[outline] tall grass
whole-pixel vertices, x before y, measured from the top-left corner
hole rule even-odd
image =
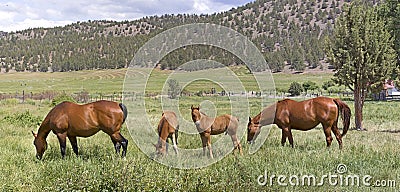
[[[8,103],[0,103],[0,191],[7,191],[118,191],[315,191],[394,191],[398,189],[399,182],[396,187],[391,187],[330,185],[327,181],[321,186],[279,186],[275,178],[273,185],[259,185],[256,180],[266,172],[270,175],[284,175],[288,177],[292,175],[314,175],[319,178],[326,174],[372,176],[371,183],[377,180],[394,180],[399,181],[400,171],[400,163],[399,159],[400,145],[399,125],[400,119],[398,115],[399,103],[395,102],[366,102],[364,112],[364,124],[368,131],[362,132],[350,130],[343,139],[344,149],[339,151],[337,141],[333,141],[331,148],[326,148],[325,137],[320,126],[307,132],[293,131],[295,147],[291,148],[288,144],[284,147],[280,146],[281,131],[277,128],[272,129],[266,141],[258,152],[252,155],[248,154],[249,147],[243,137],[244,156],[231,154],[216,163],[204,168],[186,170],[173,168],[162,165],[145,155],[134,143],[125,125],[121,132],[130,141],[126,159],[122,159],[114,153],[113,145],[108,135],[101,132],[89,138],[78,138],[78,144],[80,151],[80,155],[76,157],[68,143],[66,159],[62,159],[57,138],[51,133],[47,139],[49,146],[42,161],[36,160],[31,130],[37,130],[37,126],[23,126],[9,122],[3,119],[8,115],[19,114],[29,110],[29,115],[44,117],[50,109],[49,105],[36,104]],[[179,144],[181,148],[200,147],[201,141],[198,135],[189,136],[185,135],[179,138]],[[148,99],[146,105],[157,109],[148,111],[149,116],[156,123],[160,116],[160,112],[157,107],[158,100]],[[184,110],[199,99],[181,101],[183,115],[188,112]],[[338,174],[336,168],[340,164],[345,164],[348,168],[346,173]],[[259,105],[252,105],[251,116],[259,112]],[[219,108],[226,108],[227,102],[222,102]],[[167,158],[178,158],[172,152]]]

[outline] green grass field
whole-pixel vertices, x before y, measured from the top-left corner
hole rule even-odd
[[[0,94],[7,94],[22,93],[22,91],[28,92],[39,93],[47,91],[55,91],[73,93],[83,91],[87,91],[90,93],[102,93],[107,94],[122,91],[126,72],[126,69],[119,69],[117,70],[105,70],[89,71],[67,72],[41,73],[33,73],[25,72],[0,74]],[[315,81],[321,88],[322,83],[329,80],[333,75],[329,73],[303,74],[292,75],[288,74],[277,73],[273,75],[275,87],[281,90],[287,90],[291,82],[295,82]],[[145,90],[151,92],[160,92],[165,82],[164,81],[171,73],[171,71],[163,71],[157,69],[153,70],[149,79],[150,86]],[[247,90],[256,90],[257,86],[252,75],[251,75],[242,67],[231,67],[230,70],[236,74]],[[204,90],[209,91],[211,82],[199,80],[188,85],[184,90],[191,91]],[[138,75],[141,75],[141,69],[136,69]]]
[[[67,143],[67,154],[65,160],[61,159],[60,149],[56,136],[51,133],[47,139],[49,146],[42,161],[36,160],[31,130],[37,131],[37,122],[43,119],[50,109],[50,101],[27,101],[23,103],[15,99],[0,101],[0,191],[7,191],[398,191],[400,187],[400,125],[400,102],[366,102],[364,110],[364,126],[368,131],[360,132],[351,129],[343,139],[344,149],[339,151],[336,139],[332,143],[332,147],[327,149],[323,132],[320,126],[310,131],[304,132],[293,130],[295,148],[280,145],[281,132],[277,127],[272,128],[266,141],[256,153],[249,154],[249,146],[245,142],[246,137],[241,138],[244,149],[244,155],[230,154],[221,160],[207,167],[195,169],[178,169],[165,166],[150,158],[136,146],[128,131],[128,127],[124,124],[122,133],[129,141],[127,157],[123,159],[114,154],[114,149],[109,136],[101,132],[91,137],[77,139],[81,154],[77,157],[73,154],[71,144]],[[126,70],[109,70],[60,73],[26,73],[0,74],[0,93],[17,93],[24,89],[37,93],[47,90],[54,90],[72,93],[83,90],[93,93],[100,92],[104,93],[121,92]],[[184,119],[190,121],[190,106],[198,104],[204,100],[214,102],[219,114],[229,112],[230,102],[222,97],[182,97],[179,102],[179,109]],[[283,74],[273,74],[276,87],[287,88],[292,81],[303,82],[309,80],[315,81],[320,85],[332,76],[328,74],[321,75],[305,74],[289,75]],[[161,114],[159,98],[146,98],[146,111],[154,128]],[[200,148],[201,142],[199,135],[181,134],[178,139],[180,148]],[[157,71],[146,91],[155,92],[162,89],[164,79],[168,78],[169,72]],[[257,114],[262,107],[259,98],[249,98],[251,116]],[[206,81],[197,81],[184,88],[191,90],[209,89],[210,84]],[[249,74],[236,72],[249,90],[256,87]],[[317,183],[302,184],[300,177],[314,175]],[[347,172],[337,173],[337,166],[341,164],[347,165]],[[351,177],[359,177],[360,184],[345,183]],[[372,186],[365,186],[362,180],[365,176],[372,176],[367,182]],[[167,159],[172,160],[180,157],[174,156],[172,149]],[[260,185],[264,180],[265,172],[268,176],[266,185]],[[213,141],[227,135],[213,136]],[[388,186],[384,187],[375,186],[379,182]],[[288,186],[280,186],[278,179],[279,175],[282,183]],[[199,160],[207,161],[209,159],[199,156]],[[330,182],[326,175],[335,177]],[[351,127],[354,127],[354,117],[352,117]],[[353,109],[352,101],[348,101],[349,106]],[[183,129],[195,129],[193,125]],[[297,180],[299,185],[292,186]],[[239,119],[245,123],[247,119]],[[323,185],[319,185],[322,177]],[[156,140],[147,142],[156,143]]]

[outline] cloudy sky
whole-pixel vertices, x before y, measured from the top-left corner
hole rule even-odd
[[[190,13],[211,13],[223,11],[243,5],[254,0],[128,0],[124,1],[106,0],[71,0],[67,1],[57,0],[0,0],[0,31],[4,31],[8,32],[30,28],[39,27],[44,27],[61,26],[79,21],[96,20],[103,20],[101,19],[121,21],[137,19],[146,16],[167,14]]]

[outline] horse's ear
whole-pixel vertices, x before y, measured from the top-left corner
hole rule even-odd
[[[249,122],[253,121],[252,120],[250,116],[249,117]]]
[[[37,135],[38,134],[36,134],[32,131],[31,132],[32,134],[36,139]]]
[[[196,107],[192,105],[191,108],[192,110],[196,109],[200,110],[200,105]]]

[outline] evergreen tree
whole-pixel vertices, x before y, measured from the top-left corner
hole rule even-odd
[[[397,54],[397,65],[399,68],[400,64],[400,1],[396,0],[386,0],[384,5],[383,6],[382,5],[380,10],[381,14],[387,22],[387,24],[388,28],[391,33],[394,40],[393,48],[396,50]]]
[[[393,43],[393,39],[388,31],[384,21],[378,16],[376,8],[362,1],[352,1],[351,4],[343,9],[343,14],[336,20],[332,39],[327,39],[326,44],[326,51],[328,62],[334,66],[336,71],[334,75],[334,81],[340,85],[344,85],[354,92],[355,120],[356,128],[362,130],[362,112],[367,92],[371,87],[377,86],[381,86],[384,79],[389,78],[395,67],[394,59],[396,55],[392,47]]]
[[[181,88],[177,80],[173,79],[170,79],[167,81],[169,89],[168,90],[168,94],[169,98],[174,99],[175,99],[179,96],[181,92]]]

